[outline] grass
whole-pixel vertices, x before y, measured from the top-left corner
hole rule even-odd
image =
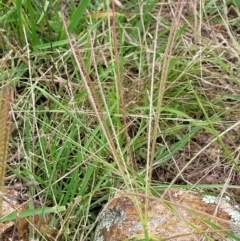
[[[1,87],[10,86],[15,90],[15,99],[12,107],[14,118],[7,175],[13,176],[7,185],[13,182],[36,183],[28,189],[29,211],[35,199],[41,203],[42,212],[45,213],[44,207],[65,207],[66,211],[52,211],[51,224],[59,229],[63,235],[62,240],[93,240],[93,234],[96,218],[103,205],[118,190],[133,192],[138,188],[148,195],[162,183],[165,189],[177,184],[190,190],[193,186],[202,190],[219,193],[227,186],[233,187],[227,192],[234,197],[239,195],[234,188],[238,183],[236,177],[239,172],[238,157],[239,129],[239,48],[237,27],[239,23],[238,1],[200,1],[199,6],[190,3],[184,6],[177,2],[173,4],[151,0],[147,4],[143,1],[123,3],[123,8],[108,2],[97,1],[94,5],[86,0],[78,6],[73,0],[61,5],[59,1],[52,2],[42,1],[7,1],[0,3],[0,13]],[[225,179],[217,179],[216,174],[220,170]],[[229,175],[223,170],[230,170],[233,166],[233,171]],[[99,16],[91,13],[102,12]],[[113,5],[116,12],[112,14]]]
[[[10,119],[9,115],[11,98],[11,90],[7,89],[8,90],[2,91],[2,94],[0,102],[0,120],[1,124],[0,135],[1,136],[0,141],[0,192],[0,216],[2,216],[3,193],[3,191],[5,180],[6,165],[8,154],[8,150],[10,134]]]

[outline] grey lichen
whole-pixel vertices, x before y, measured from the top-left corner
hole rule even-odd
[[[227,213],[230,217],[229,223],[229,227],[230,227],[233,233],[236,237],[240,238],[240,210],[238,206],[232,204],[230,198],[228,197],[221,198],[209,195],[205,195],[202,199],[203,201],[204,202],[208,204],[214,204],[219,205],[219,208],[223,211]],[[233,239],[229,239],[227,240],[231,240]]]
[[[103,211],[100,217],[98,225],[96,229],[95,234],[94,241],[104,241],[104,237],[102,235],[102,230],[105,229],[109,232],[111,227],[116,224],[119,226],[124,222],[127,217],[127,215],[123,210],[119,211],[117,210],[107,209]]]
[[[149,230],[153,229],[153,230],[155,229],[161,224],[167,223],[167,219],[165,215],[157,214],[159,215],[157,215],[153,218],[149,220],[148,224],[148,228]]]
[[[202,199],[202,201],[208,204],[214,204],[216,201],[216,197],[214,196],[208,195],[204,195]]]
[[[132,222],[127,229],[126,233],[130,236],[131,236],[137,233],[143,232],[143,228],[142,224],[140,220],[137,221],[133,222]]]

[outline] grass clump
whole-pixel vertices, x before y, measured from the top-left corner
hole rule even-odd
[[[147,1],[128,2],[117,5],[117,1],[98,1],[94,4],[85,0],[78,5],[73,0],[66,3],[42,1],[6,1],[1,4],[0,17],[1,85],[10,84],[15,91],[15,101],[13,105],[14,120],[13,137],[11,141],[9,168],[5,185],[11,185],[17,182],[38,183],[28,188],[28,200],[38,200],[42,206],[66,206],[66,213],[58,212],[52,216],[52,222],[64,235],[66,240],[93,240],[94,223],[101,207],[116,190],[122,189],[133,192],[137,188],[148,194],[160,183],[165,185],[165,189],[177,184],[189,188],[199,186],[203,189],[220,192],[228,186],[234,187],[239,185],[238,178],[239,108],[239,48],[237,31],[239,12],[238,5],[224,1],[194,2],[194,3]],[[235,188],[227,190],[230,195],[238,198],[239,194]]]

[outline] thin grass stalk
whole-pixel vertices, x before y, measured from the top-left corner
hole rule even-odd
[[[148,170],[149,170],[146,177],[147,179],[148,187],[149,185],[148,190],[150,190],[150,184],[152,176],[152,170],[154,157],[155,153],[157,134],[158,129],[161,110],[163,97],[165,88],[165,84],[167,80],[168,72],[169,67],[173,48],[177,30],[182,11],[183,8],[185,3],[180,0],[178,0],[178,2],[175,16],[172,25],[170,29],[168,41],[166,49],[164,55],[165,56],[162,68],[161,76],[161,80],[159,82],[158,100],[157,105],[154,123],[152,139],[150,154],[150,156],[148,166]]]
[[[63,24],[70,46],[71,50],[79,71],[88,94],[88,97],[90,101],[95,113],[97,117],[102,130],[106,138],[112,154],[115,161],[121,174],[122,178],[123,178],[125,183],[128,187],[130,189],[132,185],[131,186],[131,182],[129,186],[129,182],[126,177],[128,177],[128,171],[126,167],[124,165],[124,161],[119,155],[119,153],[116,148],[115,144],[108,128],[104,117],[103,112],[101,109],[97,95],[91,82],[92,82],[88,72],[81,53],[75,48],[74,47],[76,44],[73,39],[71,39],[67,30],[66,22],[64,18],[62,17]]]
[[[117,30],[116,25],[115,2],[112,0],[112,14],[113,12],[112,19],[112,29],[113,47],[114,53],[117,70],[116,74],[118,87],[120,102],[120,110],[122,114],[122,118],[124,127],[124,133],[126,138],[127,152],[127,163],[131,166],[133,170],[136,168],[132,156],[131,139],[128,133],[128,123],[127,119],[126,112],[124,97],[123,92],[124,94],[123,80],[121,72],[121,69],[119,61],[118,44]]]
[[[2,93],[2,97],[0,103],[0,218],[2,215],[2,211],[3,195],[4,183],[6,167],[6,164],[8,152],[10,133],[10,119],[9,115],[11,98],[11,90],[7,89],[3,95]]]
[[[211,128],[212,132],[213,130],[214,135],[216,138],[218,142],[221,146],[224,152],[224,153],[227,157],[232,163],[237,170],[240,171],[240,167],[237,158],[235,161],[235,159],[224,143],[223,139],[221,137],[215,128],[205,109],[198,96],[196,92],[193,90],[194,95],[199,105],[199,106],[202,111],[204,115],[206,120]],[[191,88],[193,89],[192,85]]]

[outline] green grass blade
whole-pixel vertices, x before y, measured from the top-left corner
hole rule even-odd
[[[55,213],[64,212],[66,209],[66,207],[62,206],[57,206],[53,207],[48,207],[38,208],[34,209],[26,210],[19,212],[15,211],[5,216],[0,219],[0,223],[12,221],[17,219],[18,218],[25,218],[34,215],[39,215],[51,213]]]
[[[90,1],[88,0],[84,0],[82,1],[81,1],[79,6],[75,11],[70,18],[70,22],[68,27],[68,31],[71,33],[78,24],[79,24],[80,20],[81,19],[86,8],[89,5]]]

